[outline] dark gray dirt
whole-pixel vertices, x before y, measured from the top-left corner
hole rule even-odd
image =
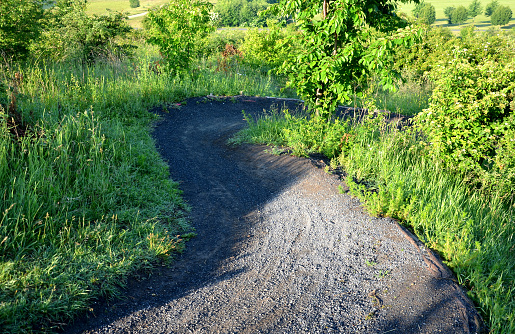
[[[369,217],[358,200],[338,191],[338,185],[346,186],[335,176],[325,173],[320,160],[268,154],[265,147],[248,145],[228,147],[225,140],[245,125],[241,111],[256,115],[274,104],[292,109],[297,107],[296,102],[254,97],[236,97],[232,99],[191,99],[178,110],[170,110],[156,126],[154,136],[160,152],[169,163],[172,178],[180,182],[186,201],[192,206],[191,219],[198,235],[188,243],[186,250],[172,266],[159,268],[147,279],[132,281],[123,293],[125,297],[119,301],[97,304],[93,313],[65,329],[67,333],[473,333],[479,331],[480,319],[472,305],[447,268],[408,232],[391,219]]]

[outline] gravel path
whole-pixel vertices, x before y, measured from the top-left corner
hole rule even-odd
[[[276,104],[295,108],[295,102],[261,98],[238,97],[231,100],[191,99],[178,110],[171,110],[156,127],[154,135],[162,155],[169,162],[172,178],[181,182],[185,198],[192,207],[191,219],[199,235],[190,241],[186,250],[172,266],[159,268],[148,278],[131,282],[124,294],[127,298],[110,304],[98,303],[93,314],[66,328],[66,333],[474,333],[478,331],[480,320],[471,304],[446,267],[406,231],[391,219],[370,217],[362,208],[359,200],[338,192],[338,185],[343,185],[336,176],[325,173],[319,160],[267,154],[266,147],[245,145],[237,148],[228,147],[225,142],[233,133],[245,125],[241,111],[256,114]]]

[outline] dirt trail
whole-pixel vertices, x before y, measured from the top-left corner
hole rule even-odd
[[[264,147],[246,145],[236,148],[228,147],[225,142],[233,133],[245,125],[241,111],[256,115],[274,104],[295,108],[295,103],[263,98],[238,97],[232,100],[191,99],[179,110],[171,110],[156,127],[154,134],[158,148],[170,165],[172,178],[180,182],[186,199],[192,207],[191,219],[199,235],[189,242],[186,250],[171,267],[158,268],[150,278],[132,282],[124,293],[125,299],[109,304],[97,304],[94,316],[82,319],[66,329],[66,333],[476,333],[479,327],[478,315],[445,266],[392,219],[371,217],[364,212],[358,200],[338,191],[339,179],[317,167],[320,161],[267,154]]]

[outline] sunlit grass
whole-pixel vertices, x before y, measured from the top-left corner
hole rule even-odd
[[[442,0],[431,0],[426,2],[431,4],[435,7],[436,15],[436,21],[433,25],[447,27],[458,30],[466,26],[474,25],[480,30],[486,30],[492,27],[490,20],[490,17],[484,16],[484,9],[487,4],[491,2],[490,0],[480,1],[483,8],[483,13],[474,19],[470,18],[463,25],[449,25],[443,10],[448,7],[457,7],[462,5],[468,8],[472,0],[461,1],[458,3],[454,1]],[[398,2],[398,11],[412,15],[412,10],[416,7],[413,2],[404,3]],[[502,5],[509,6],[515,12],[515,0],[502,0],[498,2]],[[515,27],[515,16],[507,26],[502,26],[503,30]]]
[[[166,0],[140,0],[140,6],[136,8],[131,8],[130,5],[129,0],[88,0],[87,13],[90,14],[95,14],[99,15],[108,13],[110,11],[118,11],[127,13],[127,15],[132,15],[142,13],[148,11],[151,7],[156,6],[167,3],[169,2]]]

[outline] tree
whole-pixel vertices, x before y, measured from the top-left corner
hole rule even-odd
[[[487,6],[486,4],[485,11],[485,16],[491,16],[495,10],[499,5],[499,4],[498,0],[492,0]]]
[[[474,19],[476,19],[474,18],[482,13],[482,6],[480,1],[478,0],[473,0],[471,4],[469,5],[468,10],[468,14]]]
[[[431,4],[430,3],[426,3],[424,7],[422,9],[419,17],[422,23],[429,25],[433,24],[435,22],[436,18],[436,14],[435,7]]]
[[[448,22],[448,24],[452,24],[452,18],[453,12],[454,12],[456,8],[451,6],[450,7],[446,7],[444,10],[444,13],[447,18]]]
[[[167,63],[170,70],[174,72],[186,71],[190,67],[200,45],[199,40],[215,29],[210,18],[210,12],[213,5],[206,0],[171,0],[167,5],[150,10],[144,21],[144,25],[147,30],[148,37],[146,41],[159,47],[162,55]]]
[[[361,94],[362,89],[355,90],[359,86],[364,87],[372,74],[377,74],[384,88],[393,89],[394,75],[391,64],[393,49],[400,44],[408,44],[416,38],[412,30],[406,27],[407,23],[394,14],[395,4],[388,0],[308,0],[300,1],[282,0],[276,5],[272,6],[270,10],[273,14],[293,18],[300,32],[291,36],[300,51],[292,56],[280,67],[280,72],[289,74],[289,85],[294,86],[307,103],[320,114],[333,113],[338,102],[349,101],[355,93]]]
[[[424,1],[425,0],[422,0],[418,3],[417,3],[412,11],[413,14],[415,18],[419,18],[422,10],[426,4]]]
[[[508,24],[512,17],[512,11],[508,6],[504,6],[500,5],[496,9],[491,16],[491,23],[494,25],[504,25]]]
[[[40,1],[26,0],[2,0],[0,3],[0,53],[4,53],[9,57],[22,58],[27,56],[31,42],[39,37],[42,31],[43,6],[44,2]]]
[[[452,12],[451,19],[451,23],[454,24],[461,24],[465,22],[468,18],[468,13],[467,9],[463,6],[459,6],[453,11]]]
[[[435,8],[432,4],[421,1],[420,3],[416,4],[415,8],[413,10],[413,15],[422,23],[430,25],[434,23],[436,19],[436,13]]]
[[[135,8],[140,7],[140,1],[138,0],[129,0],[130,6],[131,8]]]

